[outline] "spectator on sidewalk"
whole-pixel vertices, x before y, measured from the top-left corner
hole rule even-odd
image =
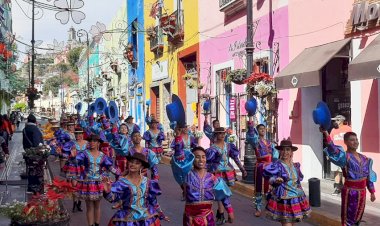
[[[24,150],[33,147],[37,147],[41,144],[43,144],[43,137],[42,133],[39,128],[38,128],[36,123],[37,123],[36,117],[32,114],[30,114],[27,119],[27,122],[23,131],[23,146]]]

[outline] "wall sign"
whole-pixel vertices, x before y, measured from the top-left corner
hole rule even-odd
[[[234,98],[230,98],[230,120],[234,122],[235,122],[237,117],[236,116],[236,99]]]
[[[353,9],[351,13],[351,17],[348,26],[349,31],[345,33],[349,33],[353,31],[360,31],[368,29],[373,27],[380,26],[380,0],[378,1],[364,0],[360,2],[355,4],[354,3]]]
[[[235,2],[237,0],[219,0],[219,10],[221,10],[225,8]]]
[[[163,62],[155,63],[153,64],[152,69],[152,81],[156,81],[161,80],[167,78],[168,78],[168,61],[161,61]]]

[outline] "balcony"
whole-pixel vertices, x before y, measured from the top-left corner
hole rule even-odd
[[[247,0],[219,0],[219,11],[223,12],[227,15],[232,15],[244,9],[246,9],[247,5]]]
[[[182,10],[177,10],[168,16],[163,16],[161,19],[161,23],[164,30],[168,37],[168,42],[169,42],[175,45],[176,44],[183,42],[184,38],[184,11]]]
[[[159,26],[155,26],[153,30],[150,36],[149,35],[150,45],[150,51],[155,53],[158,54],[163,52],[164,45],[163,42],[162,38],[163,34],[162,30]]]

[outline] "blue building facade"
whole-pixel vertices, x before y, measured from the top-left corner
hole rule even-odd
[[[128,34],[128,44],[133,44],[134,61],[129,68],[129,88],[128,86],[129,94],[129,114],[133,116],[135,120],[135,123],[139,125],[141,129],[145,128],[145,116],[144,111],[145,107],[144,98],[144,80],[145,74],[144,41],[145,36],[143,30],[144,32],[144,0],[127,0],[127,12]]]

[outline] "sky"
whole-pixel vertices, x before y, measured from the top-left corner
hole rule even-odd
[[[97,21],[101,22],[108,25],[116,14],[117,10],[121,7],[123,0],[83,0],[84,6],[79,10],[85,13],[86,17],[80,24],[76,24],[70,19],[66,25],[62,25],[55,17],[55,11],[44,10],[42,18],[35,21],[35,40],[39,40],[43,41],[42,47],[47,47],[47,44],[53,44],[53,40],[62,41],[66,42],[68,35],[68,30],[72,25],[76,30],[83,29],[89,31],[92,25],[95,25]],[[13,31],[16,35],[16,38],[24,42],[29,44],[32,36],[32,21],[28,17],[24,15],[23,11],[31,16],[32,7],[23,0],[12,0]],[[53,5],[54,0],[38,0],[36,1]],[[19,44],[19,50],[25,51],[25,47]]]

